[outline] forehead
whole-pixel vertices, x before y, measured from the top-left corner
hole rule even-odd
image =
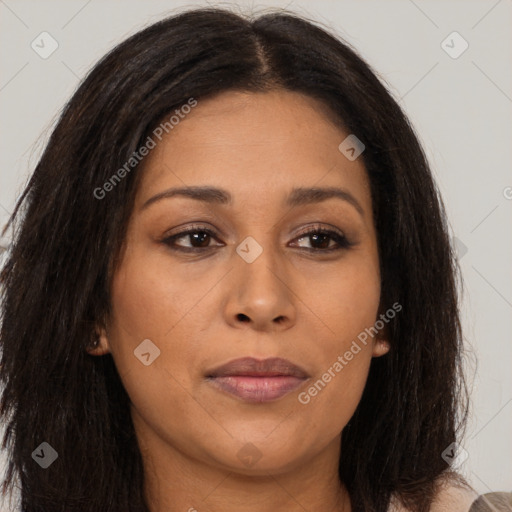
[[[212,98],[200,100],[195,108],[181,118],[153,149],[144,162],[143,174],[138,195],[138,204],[167,187],[200,185],[217,186],[231,191],[235,202],[256,197],[275,198],[294,187],[324,187],[335,186],[347,188],[369,207],[370,198],[367,174],[361,157],[351,162],[337,147],[350,134],[334,123],[321,102],[299,93],[279,90],[263,93],[226,92]]]

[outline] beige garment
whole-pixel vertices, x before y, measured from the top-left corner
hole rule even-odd
[[[494,492],[492,493],[487,493],[479,497],[472,505],[469,512],[512,512],[512,492]]]

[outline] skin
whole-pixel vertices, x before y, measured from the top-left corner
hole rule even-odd
[[[337,148],[348,134],[331,122],[318,101],[291,91],[274,91],[263,93],[228,92],[200,102],[146,157],[125,243],[111,287],[113,312],[105,327],[99,326],[100,345],[90,353],[100,355],[111,352],[132,403],[132,415],[147,474],[145,490],[152,512],[196,511],[351,511],[350,500],[337,475],[341,446],[341,432],[357,408],[367,379],[371,358],[384,355],[390,348],[385,336],[373,338],[307,405],[299,402],[298,395],[319,379],[365,328],[373,326],[379,314],[380,282],[379,261],[369,184],[362,157],[350,162]],[[205,380],[205,372],[233,359],[247,356],[258,358],[283,357],[302,367],[311,376],[300,388],[271,403],[249,403],[218,390]],[[233,196],[230,204],[216,204],[178,195],[143,206],[148,199],[170,188],[206,185],[225,189]],[[349,201],[336,198],[293,207],[283,204],[294,187],[341,187],[358,202],[361,212]],[[201,253],[175,251],[162,240],[195,224],[212,229],[217,236],[203,239]],[[300,232],[309,227],[339,229],[353,245],[326,253],[320,248],[338,246],[332,238],[320,242]],[[235,249],[249,235],[264,249],[253,263],[246,262]],[[133,353],[144,339],[151,339],[161,354],[147,367]],[[236,455],[250,443],[259,460],[251,464]],[[173,240],[176,247],[200,246],[189,235]]]

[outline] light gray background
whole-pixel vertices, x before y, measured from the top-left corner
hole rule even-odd
[[[463,306],[463,319],[467,346],[466,363],[469,382],[473,385],[472,397],[473,407],[467,435],[462,444],[469,455],[461,470],[479,492],[512,491],[512,342],[511,211],[512,207],[511,142],[512,79],[511,0],[475,1],[396,0],[392,1],[296,1],[246,2],[114,1],[85,0],[48,1],[0,0],[0,50],[1,62],[0,93],[0,224],[2,228],[39,155],[60,110],[88,69],[115,44],[146,25],[181,7],[199,5],[240,6],[242,11],[272,7],[286,7],[326,25],[350,42],[373,67],[408,114],[421,138],[445,200],[453,233],[456,238],[466,288]],[[42,59],[29,45],[45,30],[60,44],[58,48],[48,59]],[[451,58],[440,45],[453,31],[458,31],[470,46],[458,59]]]

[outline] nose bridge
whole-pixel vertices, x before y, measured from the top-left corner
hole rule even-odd
[[[250,236],[243,239],[236,248],[236,252],[233,256],[235,269],[232,276],[235,280],[228,302],[227,314],[230,322],[251,322],[254,326],[261,329],[277,324],[288,324],[294,321],[295,313],[292,294],[289,286],[286,282],[285,268],[280,259],[280,252],[268,233],[262,233],[254,237]]]
[[[267,234],[258,236],[261,244],[252,236],[246,237],[236,248],[237,257],[235,260],[239,270],[237,273],[241,282],[246,284],[243,288],[248,293],[265,295],[268,294],[276,294],[280,293],[280,288],[278,276],[279,272],[278,267],[280,266],[278,262],[279,257],[270,236]]]

